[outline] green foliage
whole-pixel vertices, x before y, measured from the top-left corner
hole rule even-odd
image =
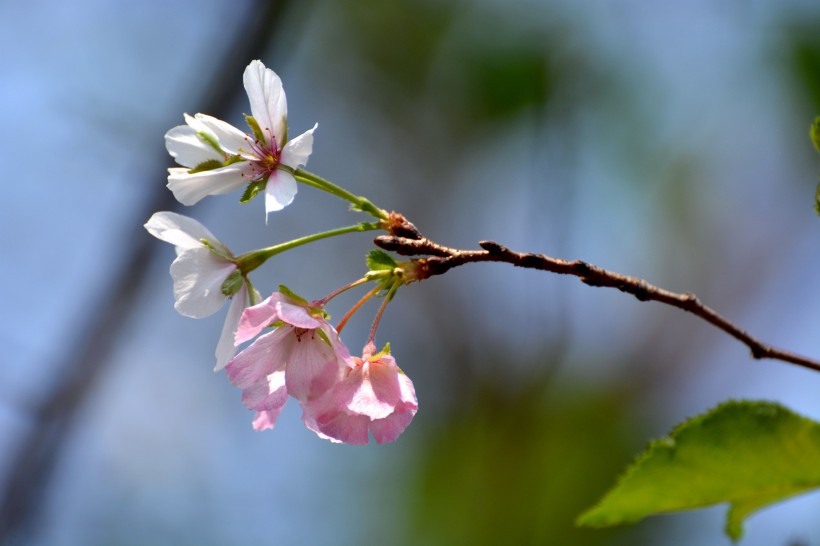
[[[243,193],[240,199],[240,203],[246,203],[250,201],[254,198],[261,192],[265,189],[267,183],[267,179],[263,180],[255,180],[250,182]]]
[[[689,419],[674,429],[668,437],[651,442],[646,450],[596,506],[581,515],[576,522],[581,526],[600,527],[636,522],[650,515],[702,507],[723,502],[730,503],[726,527],[727,534],[735,541],[742,536],[742,521],[751,514],[767,505],[820,486],[820,424],[800,416],[777,404],[767,402],[729,401],[702,415]]]
[[[397,267],[397,263],[392,256],[382,250],[374,249],[367,254],[366,261],[367,268],[371,271],[391,271]]]
[[[816,150],[820,153],[820,116],[815,118],[815,119],[811,127],[810,132],[810,136]]]

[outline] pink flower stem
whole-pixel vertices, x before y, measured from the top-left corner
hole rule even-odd
[[[375,348],[375,337],[378,326],[387,305],[392,299],[398,287],[403,283],[397,279],[392,285],[387,293],[381,306],[378,311],[371,328],[370,334],[367,345],[373,345]]]
[[[370,280],[366,277],[363,277],[355,281],[333,291],[322,299],[316,300],[310,304],[314,307],[323,307],[332,299],[344,292],[355,287],[362,285]]]
[[[340,333],[342,329],[355,312],[367,301],[372,297],[379,291],[380,287],[377,286],[362,297],[345,315],[336,327],[337,333]]]

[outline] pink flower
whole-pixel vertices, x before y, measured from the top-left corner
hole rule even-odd
[[[345,370],[344,376],[325,397],[314,402],[303,403],[303,416],[306,426],[321,436],[332,441],[354,444],[367,444],[370,432],[379,444],[391,442],[397,439],[412,420],[418,408],[417,400],[412,382],[397,366],[393,357],[383,352],[372,356],[374,348],[368,344],[361,359],[353,357],[353,365]]]
[[[277,291],[260,304],[247,308],[241,317],[235,340],[239,344],[252,338],[270,325],[275,325],[274,330],[261,336],[232,360],[226,368],[229,379],[236,386],[243,389],[243,404],[256,413],[253,425],[256,430],[272,428],[289,395],[305,404],[320,399],[339,381],[344,370],[352,364],[352,360],[333,327],[326,320],[321,309],[310,307],[307,303]]]

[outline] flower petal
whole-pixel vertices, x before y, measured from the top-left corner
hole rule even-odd
[[[198,128],[187,125],[180,125],[169,130],[165,135],[166,148],[168,152],[175,160],[179,164],[190,169],[208,160],[216,160],[221,162],[225,161],[225,157],[207,143],[200,139],[197,133]],[[186,115],[186,120],[194,120],[191,117]]]
[[[352,392],[340,391],[340,395],[349,395],[346,406],[349,411],[356,414],[365,415],[372,419],[381,419],[390,415],[394,410],[400,399],[401,394],[396,367],[393,361],[392,366],[380,359],[372,362],[366,361],[362,365],[351,371],[347,378],[340,385],[348,381],[358,387]],[[344,399],[340,399],[340,403],[344,403]]]
[[[366,445],[368,442],[368,428],[370,421],[369,417],[358,415],[351,415],[341,411],[330,411],[314,417],[313,421],[321,436],[340,442],[356,445]]]
[[[221,291],[222,285],[227,277],[236,269],[236,265],[220,258],[207,248],[203,246],[199,248],[192,248],[184,251],[172,263],[170,270],[174,283],[175,308],[183,315],[194,318],[203,318],[216,312],[224,303],[227,298]]]
[[[292,168],[296,169],[307,164],[308,159],[312,152],[313,138],[313,132],[318,128],[318,122],[313,128],[295,138],[288,141],[282,150],[280,158],[280,163]]]
[[[243,283],[239,291],[232,297],[232,301],[228,311],[221,335],[215,351],[216,361],[215,372],[222,370],[237,352],[234,343],[234,337],[244,311],[249,302],[249,297],[247,284]]]
[[[230,124],[214,117],[203,114],[196,114],[195,119],[211,132],[223,150],[233,155],[242,155],[247,159],[256,159],[256,157],[251,151],[251,137]]]
[[[263,132],[270,134],[275,138],[277,146],[281,148],[284,135],[287,112],[287,103],[281,80],[273,70],[267,69],[261,61],[254,60],[247,67],[243,76],[244,87],[248,95],[252,115],[259,125]]]
[[[249,181],[253,174],[250,166],[246,161],[225,167],[189,174],[188,169],[178,168],[167,169],[169,173],[167,187],[171,190],[178,201],[187,206],[193,205],[208,195],[218,195],[232,192],[239,189]]]
[[[265,190],[265,203],[266,213],[277,211],[282,209],[292,202],[297,192],[297,184],[295,178],[289,173],[277,168],[270,176],[267,182]]]
[[[275,304],[276,314],[279,319],[293,326],[308,329],[315,329],[321,326],[323,322],[311,316],[307,308],[301,305],[291,303],[283,298]]]
[[[252,344],[237,355],[225,368],[229,379],[236,387],[247,388],[262,378],[284,368],[285,364],[285,358],[291,351],[291,347],[295,339],[291,339],[292,329],[288,327],[283,327],[261,336]]]
[[[326,394],[339,379],[343,371],[346,367],[326,341],[313,330],[294,330],[294,341],[291,352],[287,359],[287,368],[286,381],[289,394],[302,402],[314,400]]]
[[[155,213],[144,226],[150,234],[175,246],[178,254],[186,249],[203,247],[201,240],[206,240],[226,253],[230,254],[227,248],[204,226],[195,219],[173,212],[164,211]]]
[[[378,444],[382,444],[395,441],[403,432],[412,420],[416,412],[416,408],[408,408],[398,411],[383,419],[375,420],[370,423],[370,430]]]
[[[234,344],[238,345],[254,337],[274,322],[278,315],[276,305],[281,301],[284,296],[279,292],[275,292],[263,301],[246,309],[243,313],[236,332]]]

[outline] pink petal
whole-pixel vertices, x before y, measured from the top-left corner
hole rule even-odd
[[[272,323],[276,317],[276,310],[275,303],[279,300],[275,296],[279,293],[274,293],[272,296],[253,306],[246,308],[242,314],[236,332],[234,344],[238,345],[254,337]]]
[[[261,431],[274,428],[275,423],[281,410],[281,407],[277,410],[269,410],[256,412],[255,417],[252,423],[254,430]]]
[[[236,356],[225,368],[229,379],[236,386],[242,388],[248,388],[257,381],[283,368],[285,364],[284,356],[290,352],[291,338],[291,328],[285,327],[260,336],[256,341]]]
[[[347,407],[351,412],[367,416],[373,419],[381,419],[393,413],[396,405],[401,400],[401,391],[398,379],[398,372],[394,360],[388,356],[383,356],[377,361],[365,361],[361,367],[362,380],[358,389],[349,400]]]
[[[320,415],[316,416],[314,420],[316,426],[321,433],[331,439],[341,442],[356,445],[366,445],[368,442],[368,426],[370,422],[369,418],[359,415],[351,415],[343,411],[330,411]]]
[[[316,399],[322,396],[338,381],[345,366],[345,362],[338,358],[332,347],[325,342],[315,331],[289,328],[293,333],[292,351],[288,357],[286,381],[289,394],[302,402]]]
[[[276,312],[279,319],[293,326],[306,329],[314,329],[319,328],[323,322],[310,315],[308,309],[301,305],[292,303],[283,298],[275,306]]]
[[[416,412],[416,408],[408,408],[402,411],[398,411],[385,418],[372,421],[370,424],[370,429],[377,443],[381,444],[395,441],[402,433],[412,420]]]

